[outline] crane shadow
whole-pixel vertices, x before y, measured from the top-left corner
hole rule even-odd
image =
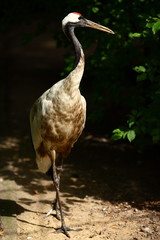
[[[35,213],[36,212],[27,209],[23,207],[15,201],[13,200],[4,199],[0,199],[0,216],[16,217],[16,215],[18,215],[22,213],[28,211],[26,212],[31,212]]]

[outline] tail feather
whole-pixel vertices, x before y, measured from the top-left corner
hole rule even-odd
[[[51,161],[48,155],[44,156],[46,157],[40,157],[37,153],[36,160],[38,168],[41,172],[46,173],[50,168],[52,164],[51,165]]]

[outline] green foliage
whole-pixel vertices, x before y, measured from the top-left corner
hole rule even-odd
[[[118,128],[118,129],[113,130],[112,140],[118,140],[124,138],[122,139],[127,139],[131,142],[135,139],[136,135],[135,130],[128,130],[124,131]]]
[[[145,73],[146,72],[146,68],[143,66],[137,66],[133,68],[136,72],[141,73]]]
[[[147,26],[147,28],[151,28],[154,35],[155,34],[160,30],[160,14],[158,14],[157,17],[152,17],[150,16],[147,20],[146,28]]]

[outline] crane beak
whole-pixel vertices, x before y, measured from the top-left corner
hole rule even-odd
[[[86,19],[85,26],[86,27],[92,28],[95,29],[106,32],[111,34],[115,34],[112,30],[106,27],[91,21]]]

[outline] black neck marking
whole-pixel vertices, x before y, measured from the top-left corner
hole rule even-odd
[[[79,41],[75,35],[74,31],[76,27],[76,24],[68,22],[65,26],[64,29],[64,31],[66,35],[71,41],[73,44],[75,52],[76,57],[75,66],[76,67],[80,60],[81,56],[81,51],[83,51],[82,47]]]

